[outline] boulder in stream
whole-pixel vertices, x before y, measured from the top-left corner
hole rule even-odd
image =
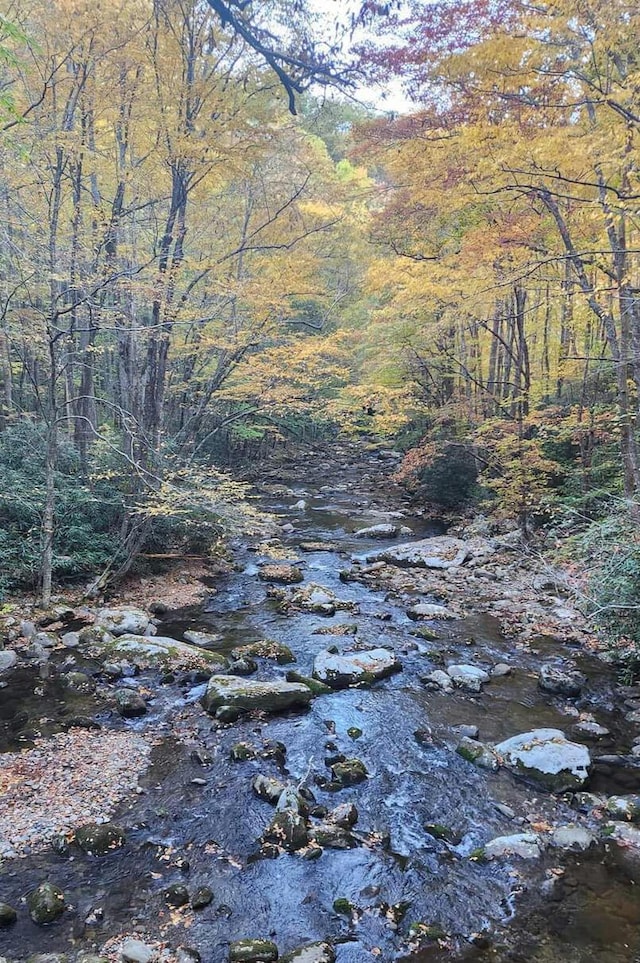
[[[8,671],[14,667],[18,659],[17,653],[13,650],[9,649],[0,650],[0,674]]]
[[[481,691],[483,684],[490,681],[490,677],[489,673],[480,667],[468,664],[454,664],[447,667],[447,673],[455,685],[467,690],[468,691],[477,693]]]
[[[78,845],[85,853],[95,856],[104,856],[122,847],[125,842],[125,833],[122,828],[112,823],[93,823],[80,827],[76,832],[75,838]]]
[[[385,523],[382,523],[356,530],[353,537],[367,539],[380,539],[380,540],[396,538],[402,531],[402,534],[412,534],[411,530],[406,527],[401,527],[391,524]]]
[[[0,929],[8,927],[17,921],[17,911],[10,905],[4,902],[0,902]]]
[[[588,772],[591,761],[588,749],[583,745],[569,741],[561,730],[549,728],[540,728],[516,735],[496,745],[495,749],[503,759],[504,764],[514,772],[530,777],[552,791],[560,792],[581,787],[588,778]]]
[[[230,943],[229,951],[229,963],[275,963],[278,959],[278,949],[275,943],[271,941],[263,939],[246,939]]]
[[[562,695],[569,697],[578,697],[587,681],[583,674],[575,670],[545,663],[540,669],[538,681],[538,685],[541,690],[548,693]]]
[[[157,636],[153,638],[127,634],[107,643],[105,647],[111,656],[125,655],[143,663],[158,664],[177,663],[187,665],[194,664],[204,664],[214,670],[220,671],[226,668],[228,664],[226,659],[221,654],[196,646],[167,637]]]
[[[278,713],[294,708],[304,708],[310,703],[313,694],[305,685],[278,680],[262,681],[229,676],[212,676],[202,699],[202,705],[208,713],[215,715],[216,710],[224,706],[243,711],[259,710],[270,713]]]
[[[52,923],[63,914],[66,906],[64,894],[61,889],[46,880],[29,895],[28,902],[29,913],[34,923],[41,925]]]
[[[445,606],[435,603],[426,603],[423,602],[415,604],[408,608],[406,613],[409,619],[413,621],[443,619],[452,619],[456,617],[453,612]]]
[[[323,683],[337,689],[358,685],[370,685],[376,680],[385,678],[401,670],[402,665],[393,652],[383,648],[339,654],[326,650],[318,654],[314,662],[313,677]]]
[[[296,657],[288,646],[283,643],[273,640],[265,639],[250,643],[234,648],[231,653],[233,658],[237,660],[261,658],[277,662],[279,664],[288,664],[296,662]]]
[[[304,576],[300,568],[296,566],[288,564],[265,564],[259,569],[258,576],[262,581],[281,584],[295,584],[304,581]]]
[[[97,616],[97,624],[104,630],[115,636],[132,635],[143,636],[149,628],[150,623],[149,616],[143,610],[132,608],[108,608],[100,611]]]
[[[471,554],[470,546],[463,540],[449,536],[437,536],[386,548],[369,556],[368,561],[381,560],[399,567],[408,568],[414,567],[421,568],[444,569],[462,565]]]
[[[117,710],[123,718],[135,718],[146,714],[148,710],[144,699],[137,691],[127,688],[117,689],[115,695],[115,699]]]

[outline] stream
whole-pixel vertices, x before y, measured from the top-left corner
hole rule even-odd
[[[261,507],[294,528],[280,533],[278,547],[303,569],[305,583],[319,583],[353,608],[329,616],[297,610],[282,611],[258,576],[260,563],[272,561],[255,539],[241,539],[234,546],[237,569],[221,578],[204,606],[167,613],[157,634],[180,639],[189,628],[218,634],[220,653],[265,637],[287,644],[296,656],[295,671],[310,676],[315,655],[333,643],[344,649],[354,641],[395,651],[403,670],[367,688],[348,688],[315,698],[308,711],[269,717],[244,717],[229,725],[218,724],[199,705],[206,682],[192,672],[165,676],[147,669],[135,681],[152,692],[148,715],[124,721],[106,706],[99,693],[72,697],[59,685],[62,655],[51,657],[51,673],[43,680],[34,666],[16,668],[0,692],[0,749],[13,752],[31,744],[34,735],[60,731],[68,714],[88,714],[102,726],[153,733],[151,765],[140,779],[141,791],[121,804],[113,819],[127,831],[125,847],[104,857],[55,853],[52,849],[0,864],[0,899],[17,907],[44,878],[57,882],[72,909],[53,925],[37,927],[23,911],[15,925],[0,931],[0,957],[21,961],[36,953],[95,953],[111,938],[126,932],[197,950],[205,963],[227,963],[230,941],[256,937],[274,939],[282,954],[305,943],[327,940],[335,947],[337,963],[466,960],[544,963],[636,963],[640,955],[640,900],[635,883],[605,845],[577,854],[548,849],[537,860],[480,860],[473,856],[491,838],[521,832],[532,821],[557,825],[577,820],[568,796],[554,796],[502,769],[494,773],[477,767],[456,754],[457,726],[478,725],[482,741],[494,743],[535,727],[570,728],[561,703],[535,686],[538,662],[567,656],[568,647],[546,638],[514,652],[493,616],[482,613],[434,625],[435,643],[411,633],[416,627],[397,600],[356,581],[342,582],[339,572],[382,546],[380,541],[354,537],[356,529],[389,521],[410,527],[416,540],[443,532],[442,526],[413,515],[402,494],[386,482],[388,463],[370,456],[342,460],[266,472],[257,488]],[[319,806],[355,803],[359,816],[353,849],[325,849],[317,860],[292,852],[265,859],[258,844],[275,811],[251,790],[257,773],[308,786]],[[611,734],[600,753],[612,753],[627,739],[614,674],[596,657],[571,649],[568,653],[588,678],[589,709]],[[508,662],[515,670],[474,695],[459,688],[449,694],[428,690],[419,680],[439,665],[435,650],[445,648],[448,661]],[[369,777],[360,784],[329,792],[327,760],[339,753],[363,760]],[[198,913],[168,908],[162,893],[174,883],[211,888],[214,901]],[[605,793],[638,791],[640,784],[618,784],[608,768],[595,766],[590,789]],[[230,758],[230,748],[240,741],[252,745],[258,756],[239,763]],[[260,659],[259,678],[282,678],[289,667]],[[75,650],[73,665],[100,678],[100,666]],[[439,936],[419,941],[409,930],[419,921]],[[304,541],[332,542],[329,551],[299,551]],[[356,636],[324,634],[335,625],[356,626]],[[447,827],[447,838],[436,838],[425,826]],[[336,912],[335,900],[349,900],[351,913]],[[17,726],[21,714],[40,723]]]

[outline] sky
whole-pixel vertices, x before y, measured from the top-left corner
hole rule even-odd
[[[392,78],[385,86],[360,86],[351,94],[355,99],[364,104],[385,112],[404,113],[416,108],[403,92],[401,82],[398,78]],[[346,24],[350,23],[351,14],[357,12],[363,0],[309,0],[310,7],[326,20],[327,28],[327,41],[333,41],[335,28],[337,23]],[[367,35],[361,30],[354,40],[362,39]]]

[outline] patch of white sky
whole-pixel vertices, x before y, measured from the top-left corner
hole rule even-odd
[[[371,38],[366,27],[359,26],[352,33],[351,24],[362,4],[362,0],[309,0],[309,6],[316,15],[317,27],[321,37],[325,38],[329,46],[339,42],[346,53],[358,43]],[[392,77],[386,83],[368,84],[357,83],[345,94],[331,89],[327,90],[327,97],[338,99],[350,99],[367,107],[385,113],[406,113],[416,109],[416,105],[407,97],[402,88],[401,79]]]

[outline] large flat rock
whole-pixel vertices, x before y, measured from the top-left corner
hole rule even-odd
[[[344,688],[359,684],[370,684],[376,680],[387,677],[403,667],[393,652],[383,648],[344,654],[333,653],[327,650],[319,653],[314,662],[313,677],[335,689]]]
[[[453,566],[460,566],[471,556],[471,549],[468,543],[460,539],[448,536],[438,536],[385,548],[368,556],[368,561],[381,560],[400,567],[411,567],[441,569],[447,569]]]
[[[503,759],[506,766],[514,771],[533,778],[552,791],[563,791],[580,787],[586,781],[591,761],[588,749],[583,745],[569,741],[561,730],[550,728],[541,728],[519,734],[496,745],[495,749]]]
[[[205,710],[211,714],[215,714],[216,710],[223,706],[228,706],[243,711],[259,710],[274,713],[307,706],[312,697],[312,693],[308,687],[299,683],[291,683],[283,680],[271,681],[250,680],[231,676],[215,675],[210,679],[202,701]]]

